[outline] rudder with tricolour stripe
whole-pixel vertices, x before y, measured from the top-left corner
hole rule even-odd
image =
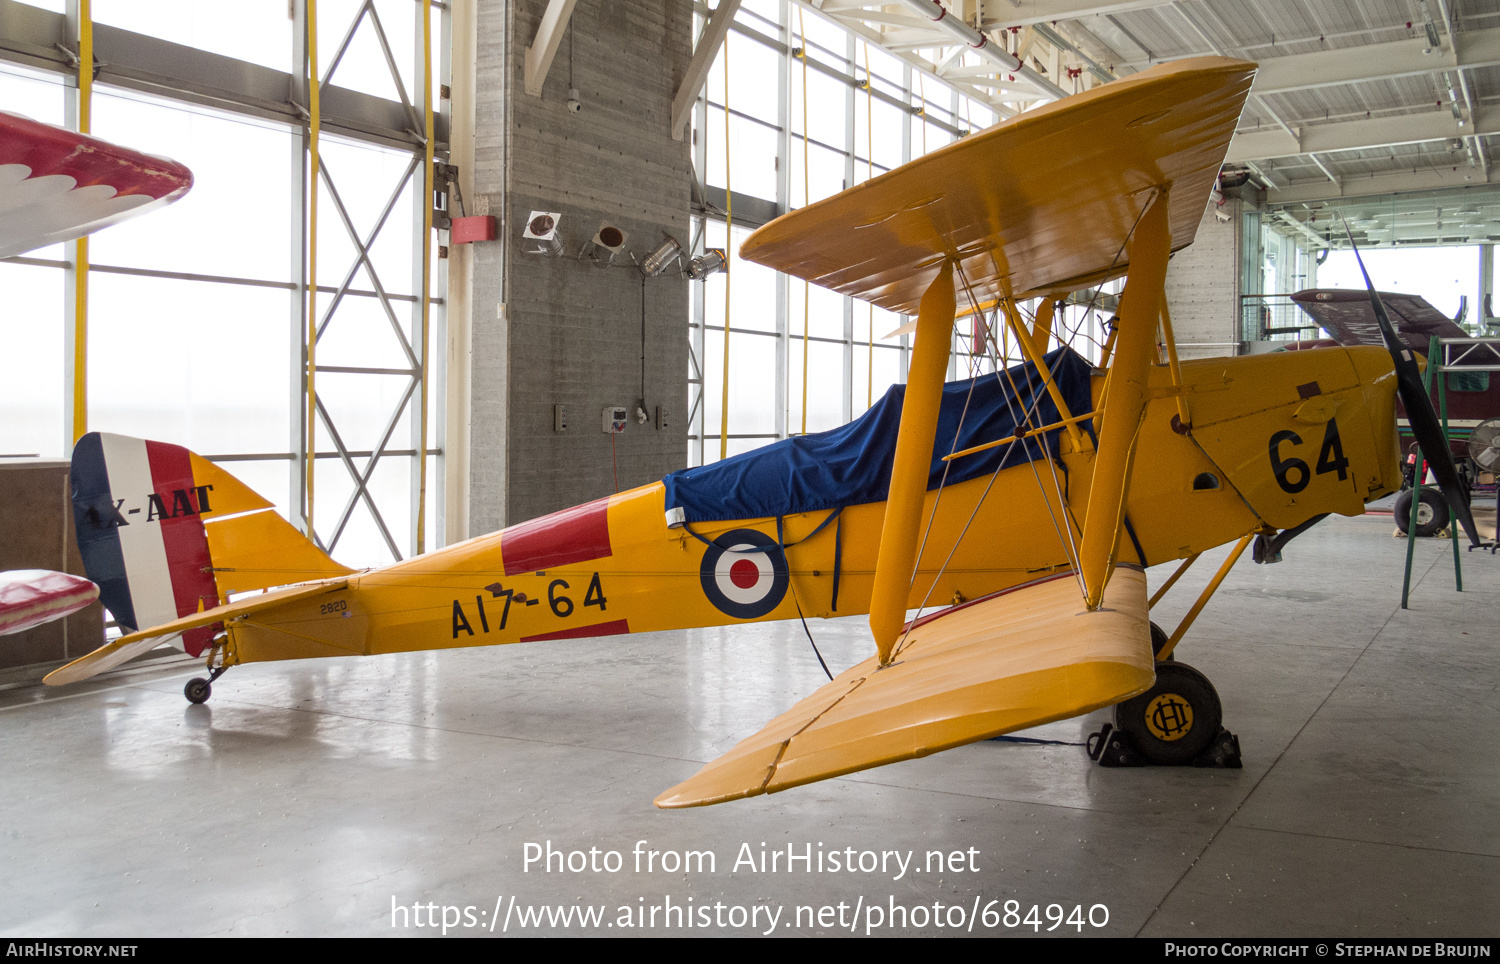
[[[72,461],[72,498],[78,543],[88,576],[100,586],[100,599],[119,624],[131,631],[147,629],[219,604],[231,593],[348,573],[277,514],[269,502],[222,469],[179,446],[108,433],[88,433],[76,443]],[[185,632],[181,643],[187,652],[198,655],[214,634],[211,627]]]

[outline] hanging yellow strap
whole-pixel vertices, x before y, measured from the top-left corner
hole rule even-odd
[[[727,458],[730,359],[731,269],[734,249],[732,235],[732,199],[729,97],[729,51],[730,33],[726,31],[723,46],[725,160],[726,221],[726,256],[723,268],[725,279],[725,291],[723,333],[723,358],[721,403],[720,460]]]
[[[921,119],[922,145],[922,152],[924,156],[928,153],[927,146],[926,100],[925,97],[925,77],[919,74],[919,95],[922,105],[918,115]]]
[[[867,116],[867,180],[873,177],[873,83],[869,65],[869,46],[867,42],[864,46],[864,56]],[[873,363],[874,353],[873,302],[867,302],[869,326],[867,386],[867,411],[873,404]]]
[[[307,331],[306,351],[307,359],[307,390],[305,475],[307,532],[311,537],[314,533],[314,473],[317,434],[316,413],[316,350],[318,335],[318,321],[316,311],[317,277],[317,229],[320,169],[320,82],[317,53],[317,0],[306,0],[307,25],[309,120],[309,193],[308,250]]]
[[[74,443],[88,431],[87,366],[87,328],[89,248],[87,236],[75,240],[74,265],[74,311],[72,401],[72,436]],[[91,130],[91,102],[94,61],[91,8],[91,0],[79,0],[79,55],[77,80],[78,84],[78,132],[88,134]]]
[[[420,386],[421,405],[420,409],[419,478],[415,553],[425,553],[425,514],[427,474],[428,414],[429,329],[431,298],[432,211],[435,125],[432,92],[433,88],[431,18],[431,0],[422,0],[424,93],[424,186],[427,196],[424,206],[422,259],[423,273],[421,288],[421,332],[422,340]]]
[[[804,206],[810,204],[809,124],[808,109],[807,41],[803,11],[799,6],[798,14],[801,39],[802,83],[802,97],[804,193]],[[804,279],[802,351],[801,410],[801,434],[807,435],[807,414],[809,355],[810,303],[810,283]]]

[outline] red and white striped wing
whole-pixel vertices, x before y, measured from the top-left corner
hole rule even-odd
[[[0,635],[18,633],[82,609],[98,597],[100,588],[88,579],[67,573],[45,570],[13,570],[0,573]]]
[[[85,135],[0,111],[0,257],[7,257],[50,244],[74,239],[177,199],[192,186],[192,174],[186,167],[168,159],[155,157]]]

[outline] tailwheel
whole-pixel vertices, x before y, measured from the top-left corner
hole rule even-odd
[[[1192,763],[1204,752],[1221,732],[1222,706],[1216,690],[1205,675],[1188,665],[1174,661],[1157,662],[1155,684],[1144,693],[1117,705],[1115,711],[1116,727],[1127,735],[1134,746],[1150,763],[1161,765],[1184,765]]]
[[[219,666],[211,670],[208,678],[195,677],[187,682],[184,688],[184,695],[189,702],[195,704],[202,704],[210,698],[212,691],[211,684],[227,671],[228,666]]]

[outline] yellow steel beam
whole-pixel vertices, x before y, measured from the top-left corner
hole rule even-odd
[[[913,572],[917,562],[922,507],[924,503],[956,311],[951,264],[946,260],[920,301],[916,338],[911,358],[875,572],[870,611],[870,621],[882,666],[888,662],[904,625]]]
[[[1170,247],[1167,192],[1159,191],[1152,199],[1134,231],[1130,247],[1130,266],[1114,358],[1102,403],[1106,423],[1101,427],[1079,555],[1088,609],[1097,609],[1115,562],[1137,438],[1147,396],[1147,385]]]

